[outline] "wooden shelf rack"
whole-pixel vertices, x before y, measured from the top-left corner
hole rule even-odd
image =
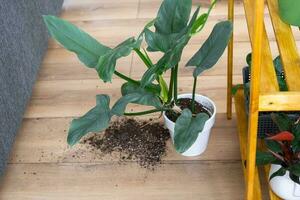
[[[259,172],[255,164],[258,139],[257,138],[258,116],[259,112],[264,111],[300,111],[300,59],[295,40],[291,27],[283,22],[280,18],[278,7],[278,0],[243,0],[248,29],[252,50],[252,58],[250,91],[250,101],[249,116],[247,116],[245,110],[244,93],[241,87],[234,96],[234,100],[236,111],[240,145],[242,162],[245,177],[246,189],[245,200],[262,200],[262,194],[259,177]],[[269,7],[267,9],[271,19],[277,44],[281,58],[288,87],[288,91],[283,92],[279,91],[279,88],[273,62],[270,45],[265,26],[264,18],[265,14],[265,7]],[[232,113],[232,97],[231,93],[232,89],[233,55],[233,36],[228,47],[228,59],[227,110],[227,115],[230,120]],[[228,0],[228,19],[234,22],[234,0]],[[269,195],[271,200],[279,200],[279,198],[269,188]],[[265,167],[265,173],[268,174],[269,166]]]

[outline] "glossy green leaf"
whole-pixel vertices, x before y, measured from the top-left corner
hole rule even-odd
[[[251,67],[252,57],[252,53],[248,53],[250,54],[247,54],[246,59],[246,61],[249,67]]]
[[[287,83],[286,82],[283,76],[282,75],[283,70],[282,63],[280,56],[278,56],[273,60],[275,61],[273,61],[277,77],[277,80],[279,85],[280,91],[288,91]]]
[[[77,119],[74,119],[71,123],[70,129],[69,129],[67,141],[69,145],[73,145],[77,143],[83,136],[90,132],[99,132],[104,130],[109,126],[110,118],[111,120],[111,115],[109,105],[110,101],[109,96],[105,95],[97,95],[96,97],[97,103],[95,107],[88,112],[83,116]]]
[[[168,86],[167,84],[161,75],[159,77],[159,83],[161,90],[160,96],[163,102],[167,102],[168,100]]]
[[[46,15],[48,16],[43,16],[44,21],[52,37],[58,41],[65,48],[72,52],[76,53],[81,62],[83,62],[87,67],[94,68],[97,64],[100,57],[105,54],[111,50],[110,48],[101,44],[96,40],[92,37],[74,25],[66,21],[54,16]]]
[[[282,113],[273,113],[272,112],[271,117],[274,122],[278,127],[280,131],[289,131],[293,125],[293,123],[286,114]]]
[[[279,143],[275,141],[271,140],[264,140],[268,149],[269,149],[276,153],[281,152],[282,150]]]
[[[202,28],[207,20],[208,16],[208,13],[205,13],[203,14],[198,18],[197,19],[193,25],[192,24],[191,33],[193,34],[198,32],[198,30]]]
[[[124,114],[125,111],[127,106],[129,103],[133,103],[143,105],[153,106],[158,109],[160,109],[162,106],[161,102],[158,96],[145,90],[141,90],[133,93],[129,93],[119,99],[114,105],[111,110],[112,114],[120,116]]]
[[[122,57],[128,56],[134,48],[139,48],[140,44],[140,42],[135,40],[132,36],[117,46],[106,53],[105,55],[101,56],[97,64],[96,69],[100,78],[105,82],[111,81],[112,77],[114,73],[117,60]]]
[[[169,41],[170,39],[172,44],[169,49],[165,53],[153,67],[149,68],[143,76],[141,82],[142,86],[144,87],[149,84],[153,82],[160,75],[168,69],[172,68],[173,67],[178,64],[181,58],[182,52],[184,48],[190,39],[191,37],[191,32],[192,26],[195,22],[197,18],[197,16],[199,12],[199,7],[194,13],[189,23],[185,28],[181,30],[181,32],[176,34],[176,37],[170,36]],[[156,43],[160,43],[162,41],[156,41]],[[146,40],[147,42],[147,37]]]
[[[158,12],[154,25],[156,29],[156,32],[167,35],[173,33],[179,33],[187,24],[189,20],[191,10],[192,6],[192,0],[164,0],[161,5]]]
[[[187,150],[193,145],[197,138],[199,134],[203,130],[205,123],[209,118],[209,116],[208,115],[204,113],[200,113],[195,116],[197,117],[192,117],[192,112],[188,109],[184,109],[179,117],[176,121],[175,126],[174,139],[174,143],[176,151],[180,153],[184,153]]]
[[[141,92],[141,93],[145,92],[145,91],[156,95],[159,96],[161,89],[159,85],[155,84],[148,85],[147,88],[143,88],[138,84],[127,82],[122,85],[121,90],[122,96],[133,93],[137,93]]]
[[[288,168],[290,172],[292,172],[294,175],[299,176],[300,176],[300,163],[296,164],[291,165],[289,168]]]
[[[275,172],[270,176],[270,180],[273,178],[277,176],[284,176],[286,173],[286,169],[282,167],[280,169]]]
[[[264,165],[272,163],[276,161],[277,160],[271,153],[267,152],[259,152],[259,150],[256,154],[256,164],[259,165]]]
[[[177,34],[165,35],[159,33],[155,33],[151,31],[148,29],[146,29],[145,32],[145,39],[148,45],[147,50],[151,52],[156,51],[166,52],[172,47],[172,43],[175,38],[176,38]]]
[[[215,25],[212,32],[208,38],[201,47],[192,58],[188,61],[187,66],[196,66],[195,70],[194,71],[193,76],[196,77],[204,71],[210,68],[215,65],[223,53],[230,39],[232,32],[232,23],[229,21],[225,21],[223,22],[219,22],[219,23]]]

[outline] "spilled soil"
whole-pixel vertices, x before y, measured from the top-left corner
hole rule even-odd
[[[111,154],[114,152],[120,153],[120,161],[136,161],[141,167],[150,169],[154,169],[161,161],[162,157],[166,155],[166,142],[170,137],[168,130],[164,128],[163,123],[153,122],[152,120],[144,121],[138,121],[134,119],[129,118],[115,121],[103,134],[94,134],[84,140],[83,143],[90,145],[93,148],[99,150],[104,154]]]
[[[186,108],[187,108],[191,110],[192,106],[192,99],[187,98],[177,99],[177,104],[182,110]],[[195,112],[192,114],[204,113],[209,114],[207,115],[211,116],[211,114],[205,106],[197,102],[195,102]],[[169,119],[174,122],[176,122],[177,118],[181,115],[180,114],[171,110],[172,111],[167,111],[166,114]]]

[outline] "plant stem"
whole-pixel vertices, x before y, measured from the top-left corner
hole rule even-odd
[[[173,86],[174,80],[173,82],[174,77],[173,70],[171,70],[171,75],[169,85],[168,95],[168,99],[167,103],[170,103],[172,99],[173,95]]]
[[[129,82],[133,83],[140,84],[139,81],[134,80],[123,74],[115,70],[114,73],[114,74],[123,79]]]
[[[177,95],[178,87],[177,89],[178,77],[178,64],[173,68],[171,69],[174,70],[174,75],[173,73],[174,79],[173,78],[174,83],[174,101],[176,105],[177,101]]]
[[[166,109],[153,109],[151,110],[150,110],[139,112],[128,113],[124,113],[125,116],[137,116],[149,114],[157,112],[161,112],[165,110]]]
[[[191,104],[192,108],[190,109],[192,109],[192,113],[196,112],[195,111],[195,96],[197,81],[197,77],[194,77],[193,89],[192,96],[192,106]]]

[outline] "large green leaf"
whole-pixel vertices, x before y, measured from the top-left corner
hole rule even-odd
[[[129,103],[133,103],[143,105],[153,106],[159,109],[162,107],[161,101],[160,100],[158,96],[152,93],[145,90],[146,89],[139,88],[139,90],[135,92],[132,92],[126,91],[127,93],[126,95],[121,97],[114,105],[111,110],[112,114],[120,116],[123,115],[126,109],[126,107]]]
[[[190,0],[164,0],[161,5],[156,18],[154,25],[156,29],[156,32],[163,34],[167,34],[176,33],[180,32],[187,24],[189,19],[192,6],[192,1]]]
[[[171,37],[172,39],[171,43],[173,44],[170,47],[154,66],[153,66],[147,70],[144,74],[142,78],[141,83],[143,87],[151,83],[161,75],[162,73],[178,64],[181,58],[182,52],[184,48],[190,39],[191,37],[191,29],[197,18],[198,13],[200,8],[198,7],[196,11],[194,13],[188,25],[178,33],[176,37]],[[160,43],[163,41],[155,41],[155,43]],[[152,47],[156,44],[148,44],[149,46],[153,45]],[[147,42],[147,37],[146,40]]]
[[[188,109],[184,109],[179,117],[176,121],[175,126],[174,139],[174,143],[176,151],[180,153],[184,153],[187,150],[193,145],[197,138],[199,134],[203,130],[205,123],[209,118],[209,116],[208,115],[204,113],[200,113],[195,116],[197,117],[193,117],[191,111]]]
[[[111,50],[110,48],[103,45],[86,33],[72,24],[66,21],[54,16],[46,15],[48,16],[43,16],[44,21],[52,37],[55,39],[63,46],[67,49],[77,54],[78,58],[87,66],[93,68],[98,64],[99,57],[105,54]]]
[[[273,61],[277,77],[277,80],[279,85],[280,91],[288,91],[288,88],[285,80],[283,76],[282,75],[283,70],[281,58],[282,57],[278,56],[273,60],[275,61]]]
[[[117,46],[106,53],[105,55],[101,56],[96,67],[99,76],[104,82],[111,81],[112,77],[114,73],[117,59],[121,58],[122,57],[128,56],[134,48],[139,48],[140,44],[140,41],[137,41],[132,37],[126,40]]]
[[[111,118],[111,114],[109,106],[110,101],[109,96],[105,95],[97,95],[96,97],[97,103],[95,107],[88,112],[83,116],[77,119],[74,119],[71,124],[68,134],[68,136],[67,141],[69,145],[73,145],[77,143],[83,136],[90,132],[97,132],[105,130],[109,125],[110,120]]]
[[[292,172],[294,175],[299,176],[300,176],[300,163],[296,163],[298,164],[294,164],[292,165],[288,168],[290,172]]]
[[[215,25],[212,32],[208,38],[201,47],[192,58],[188,61],[187,66],[196,66],[195,70],[194,71],[193,76],[196,77],[204,71],[210,68],[215,65],[223,53],[230,39],[232,32],[232,23],[229,21],[222,21],[224,22],[220,22]]]
[[[293,123],[286,114],[282,113],[273,113],[272,112],[271,117],[274,122],[278,127],[280,131],[290,131],[293,125]]]
[[[276,161],[277,160],[271,153],[267,152],[262,152],[258,151],[256,154],[256,164],[259,165],[264,165],[272,163]]]
[[[142,93],[147,91],[148,92],[156,95],[159,96],[161,89],[159,85],[155,84],[148,85],[147,88],[143,88],[138,84],[133,83],[129,82],[127,82],[122,85],[121,90],[122,96],[133,93],[137,93],[141,92]]]

